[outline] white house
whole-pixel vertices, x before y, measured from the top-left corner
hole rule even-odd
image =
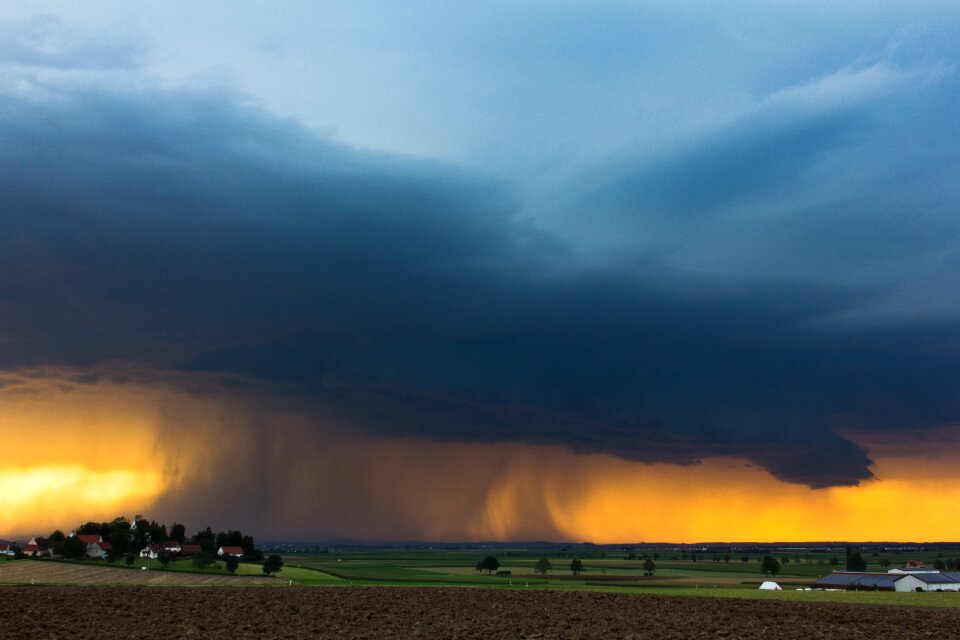
[[[140,551],[139,556],[142,558],[157,559],[159,555],[164,549],[158,545],[154,544],[150,544]]]
[[[102,559],[106,559],[110,550],[112,548],[109,542],[104,541],[92,542],[86,545],[86,556],[90,558]]]
[[[13,548],[13,543],[2,541],[0,541],[0,555],[4,555],[11,556],[15,555]]]

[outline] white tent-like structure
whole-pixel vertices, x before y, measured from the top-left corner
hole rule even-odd
[[[782,590],[778,583],[771,581],[764,581],[759,588],[761,590]]]

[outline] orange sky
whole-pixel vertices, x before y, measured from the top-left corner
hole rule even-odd
[[[605,455],[577,455],[555,447],[453,443],[359,437],[334,424],[318,425],[301,416],[261,408],[227,395],[192,395],[161,384],[77,384],[49,373],[0,389],[0,431],[8,440],[0,465],[0,537],[17,537],[140,512],[165,521],[184,521],[189,527],[241,527],[259,537],[303,540],[342,537],[361,539],[500,540],[542,539],[596,542],[874,540],[960,540],[960,487],[942,474],[955,456],[956,443],[939,447],[955,433],[934,434],[922,448],[906,448],[894,439],[870,443],[878,479],[857,487],[814,490],[776,480],[764,470],[733,458],[712,458],[693,466],[628,462]]]

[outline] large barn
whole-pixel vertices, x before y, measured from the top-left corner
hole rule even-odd
[[[836,571],[819,579],[813,586],[830,589],[863,590],[884,590],[902,592],[927,591],[960,591],[960,572],[945,572],[922,568],[902,567],[883,573]]]

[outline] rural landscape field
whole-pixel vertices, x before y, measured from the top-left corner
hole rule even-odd
[[[956,0],[468,0],[0,1],[0,640],[396,638],[960,639],[960,314],[960,3]]]

